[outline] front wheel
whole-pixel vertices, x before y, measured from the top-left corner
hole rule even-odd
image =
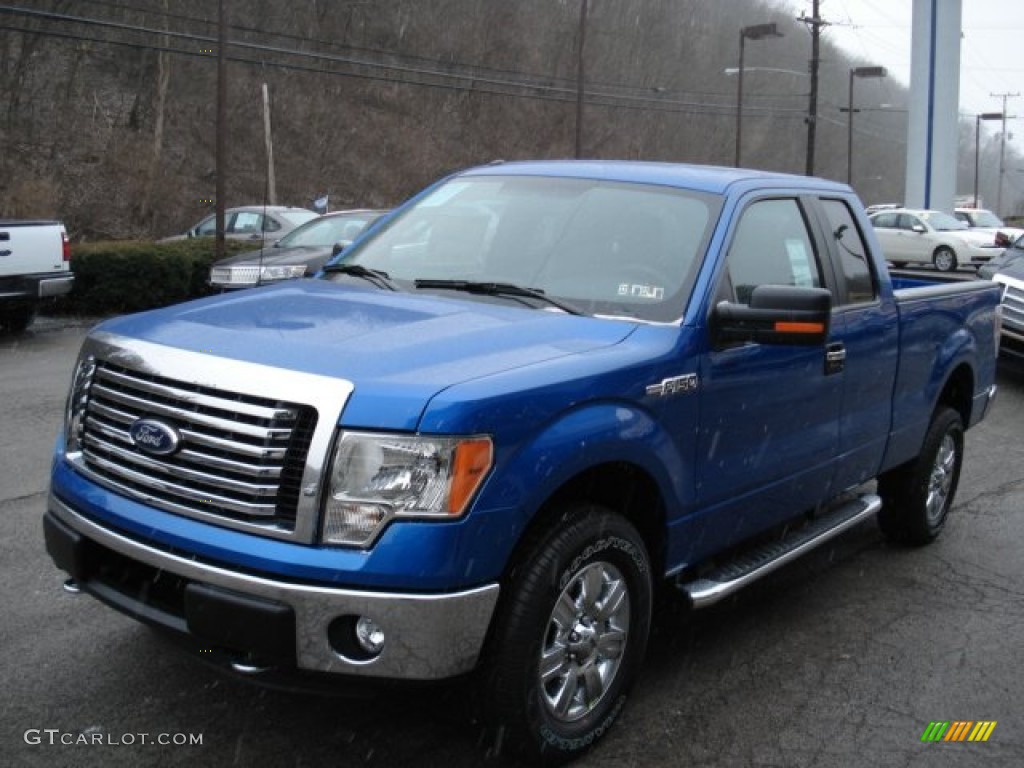
[[[957,489],[963,457],[964,433],[962,422],[958,413],[950,408],[942,408],[937,411],[927,432],[919,456],[911,462],[888,472],[879,479],[879,494],[884,502],[878,517],[880,528],[890,540],[903,545],[924,545],[935,539],[944,526]]]
[[[933,263],[936,269],[942,272],[951,272],[957,269],[958,263],[956,254],[952,249],[942,245],[933,252]]]
[[[635,528],[621,516],[592,503],[572,506],[533,545],[508,578],[506,592],[484,664],[484,710],[498,750],[515,752],[533,764],[555,765],[571,760],[588,749],[610,728],[622,710],[646,648],[652,609],[652,577],[646,548]]]

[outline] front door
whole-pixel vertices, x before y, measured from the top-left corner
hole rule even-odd
[[[839,437],[838,424],[842,394],[841,377],[827,374],[823,346],[789,346],[746,343],[716,348],[710,344],[702,360],[700,394],[700,424],[697,435],[697,497],[704,519],[704,538],[720,547],[725,540],[737,541],[812,507],[829,495]],[[754,200],[743,209],[733,234],[715,300],[748,303],[752,288],[761,285],[828,287],[820,255],[810,231],[808,214],[798,197]]]

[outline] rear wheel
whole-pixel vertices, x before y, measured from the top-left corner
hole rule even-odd
[[[959,414],[950,408],[940,408],[936,413],[925,437],[920,455],[914,461],[890,471],[879,479],[879,493],[884,502],[878,518],[880,527],[886,536],[897,543],[908,545],[924,545],[935,539],[944,526],[957,489],[963,457],[964,430]]]
[[[650,624],[652,600],[651,572],[645,547],[635,528],[624,518],[598,505],[584,504],[569,507],[556,524],[540,537],[509,576],[506,595],[484,665],[483,707],[498,751],[511,751],[535,764],[556,765],[572,759],[591,747],[617,719],[643,658]]]
[[[956,253],[952,249],[945,246],[941,246],[933,252],[933,263],[936,269],[942,272],[950,272],[955,271],[958,265]]]

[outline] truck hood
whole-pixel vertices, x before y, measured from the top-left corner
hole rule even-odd
[[[563,313],[465,299],[396,292],[311,280],[295,280],[277,285],[209,298],[107,321],[96,330],[217,356],[344,379],[355,387],[342,419],[344,425],[413,430],[428,401],[441,390],[474,379],[618,344],[637,327],[633,322],[571,316]]]

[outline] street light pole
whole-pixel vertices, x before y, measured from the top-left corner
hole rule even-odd
[[[847,158],[847,170],[846,179],[848,185],[852,183],[853,131],[854,99],[853,100],[855,78],[881,78],[887,76],[887,71],[885,67],[877,66],[851,68],[849,72],[848,105],[847,109],[848,117]]]
[[[1003,120],[1005,114],[1001,112],[990,112],[988,113],[981,113],[976,115],[975,155],[974,172],[973,201],[973,207],[979,208],[979,170],[980,148],[980,122],[983,120]]]
[[[739,56],[738,67],[736,116],[734,162],[734,167],[740,167],[741,163],[742,129],[742,103],[743,95],[744,63],[745,39],[757,40],[772,37],[783,37],[782,33],[778,31],[776,23],[765,23],[741,28],[739,39]]]

